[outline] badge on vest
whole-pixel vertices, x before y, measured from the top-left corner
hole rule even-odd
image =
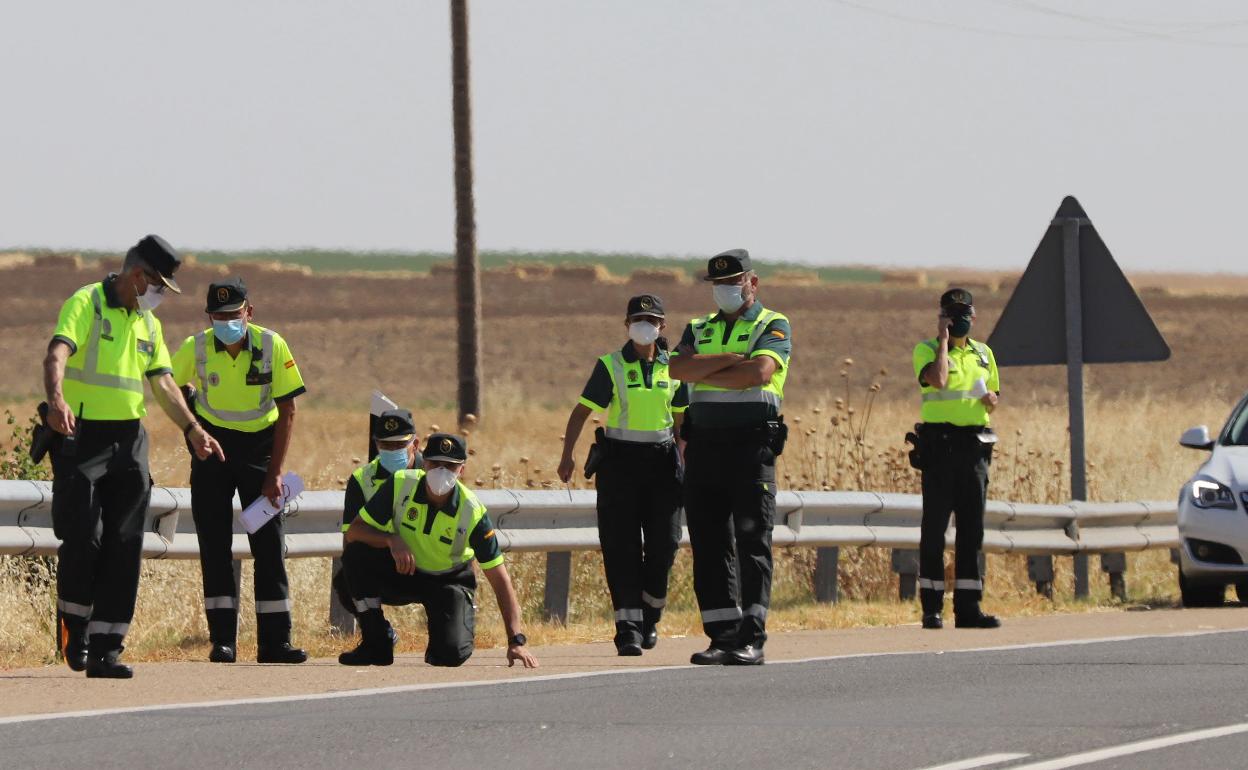
[[[246,376],[246,384],[250,386],[270,384],[272,383],[272,372],[262,373],[250,370]]]
[[[639,379],[639,374],[637,370],[633,369],[628,371],[627,375],[627,379],[631,382],[635,382]]]
[[[216,372],[211,372],[208,376],[208,385],[211,387],[216,387],[220,385],[220,375]]]
[[[150,341],[140,339],[136,341],[138,353],[150,356],[154,355],[155,349],[155,345]]]

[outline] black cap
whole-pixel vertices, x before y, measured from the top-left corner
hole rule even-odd
[[[240,309],[246,304],[248,293],[242,277],[234,277],[210,284],[208,291],[206,309],[206,313],[231,312]]]
[[[425,460],[434,461],[444,461],[458,463],[465,463],[467,458],[466,440],[461,436],[444,433],[435,433],[430,435],[426,442],[422,455]]]
[[[712,257],[708,262],[707,274],[703,280],[710,281],[738,276],[751,270],[751,261],[748,251],[744,249],[731,249]]]
[[[412,415],[409,410],[396,408],[384,411],[377,419],[372,437],[377,441],[409,441],[414,437],[416,432]]]
[[[964,305],[968,307],[973,306],[973,300],[971,292],[962,288],[951,288],[942,294],[940,300],[940,307],[944,308],[955,305]]]
[[[177,293],[181,293],[181,289],[174,279],[174,274],[182,264],[182,259],[166,241],[159,236],[149,234],[143,238],[133,247],[129,250],[127,257],[136,256],[141,259],[160,276],[165,285]]]
[[[643,294],[631,298],[628,303],[627,308],[627,316],[631,317],[639,315],[647,315],[664,318],[665,314],[662,300],[659,296],[651,294]]]

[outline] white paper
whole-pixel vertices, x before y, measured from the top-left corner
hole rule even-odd
[[[989,391],[983,378],[977,378],[974,382],[970,391],[971,398],[979,399],[988,394]]]
[[[240,521],[247,532],[253,534],[270,521],[273,517],[277,515],[304,490],[304,482],[295,472],[289,471],[281,478],[283,494],[279,501],[280,505],[274,506],[267,497],[261,496],[240,513]]]

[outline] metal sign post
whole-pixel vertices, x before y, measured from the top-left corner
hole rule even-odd
[[[1087,500],[1083,365],[1083,335],[1079,232],[1081,224],[1089,223],[1086,218],[1068,217],[1053,220],[1053,224],[1062,226],[1065,322],[1070,454],[1070,487],[1072,500]],[[1087,555],[1082,553],[1074,555],[1074,595],[1079,599],[1089,594]]]

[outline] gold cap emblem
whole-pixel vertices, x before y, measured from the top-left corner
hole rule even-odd
[[[440,443],[440,451],[443,453],[448,453],[452,451],[454,445],[452,441],[448,438],[443,438]]]
[[[217,291],[217,296],[218,302],[222,303],[226,302],[229,298],[229,290],[224,287],[220,287]]]
[[[642,297],[639,303],[641,309],[648,310],[652,309],[654,305],[652,298],[648,296],[644,296],[646,297]]]
[[[715,270],[724,270],[728,268],[728,263],[726,258],[721,257],[716,260],[715,265]]]
[[[397,420],[394,418],[390,418],[385,421],[384,426],[384,430],[388,432],[392,432],[396,431],[399,425]]]

